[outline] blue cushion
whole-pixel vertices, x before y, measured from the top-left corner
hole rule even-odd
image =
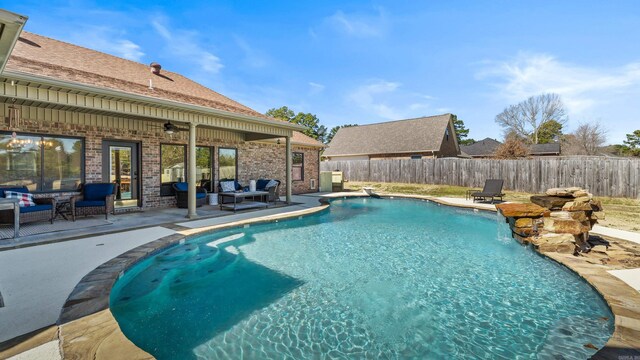
[[[24,193],[29,193],[29,191],[27,187],[23,186],[21,187],[10,187],[0,188],[0,195],[1,197],[5,197],[5,191],[10,191]]]
[[[177,182],[179,183],[175,183],[175,188],[179,191],[188,191],[188,183],[186,182]]]
[[[266,185],[268,184],[270,180],[268,179],[258,179],[256,182],[256,190],[260,190],[258,191],[264,190]]]
[[[24,207],[20,207],[20,213],[27,213],[41,211],[51,211],[53,205],[49,204],[42,204],[44,205],[39,205]]]
[[[75,206],[78,207],[94,207],[105,206],[107,201],[103,200],[93,200],[87,201],[89,200],[85,200],[81,201],[76,201]]]
[[[206,197],[206,194],[203,192],[199,192],[197,193],[196,194],[196,199],[201,199]]]
[[[236,179],[235,182],[235,186],[236,190],[242,190],[243,188],[243,187]]]
[[[93,184],[86,184],[83,189],[84,199],[86,201],[95,201],[100,200],[104,201],[107,196],[113,194],[115,184],[111,183],[97,183]]]

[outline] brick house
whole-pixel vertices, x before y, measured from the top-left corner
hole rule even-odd
[[[456,115],[448,114],[432,116],[403,120],[341,128],[335,135],[322,156],[324,160],[368,160],[388,158],[405,159],[411,158],[416,159],[424,157],[456,157],[460,152],[453,123]]]
[[[195,216],[195,187],[203,180],[212,180],[211,190],[215,191],[220,178],[232,178],[247,186],[250,179],[271,178],[282,180],[280,193],[291,199],[291,194],[317,191],[316,181],[319,175],[319,159],[323,144],[300,133],[303,127],[268,117],[178,74],[166,70],[154,62],[149,66],[21,30],[26,18],[0,10],[0,25],[5,26],[4,37],[0,38],[0,169],[0,185],[24,185],[40,196],[67,197],[82,182],[121,182],[122,193],[117,205],[121,207],[146,208],[175,206],[169,183],[187,180],[194,200],[189,209],[189,216]]]

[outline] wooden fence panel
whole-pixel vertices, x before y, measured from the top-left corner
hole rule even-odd
[[[592,157],[541,157],[532,159],[510,160],[445,158],[441,159],[393,159],[373,160],[321,161],[321,171],[339,170],[343,172],[345,180],[372,182],[387,182],[452,185],[477,188],[483,185],[485,180],[490,178],[505,179],[505,189],[536,193],[542,192],[548,188],[568,186],[580,186],[599,196],[623,197],[640,199],[640,159]]]

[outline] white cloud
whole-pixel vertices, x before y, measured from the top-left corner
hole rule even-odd
[[[324,19],[325,24],[337,31],[353,37],[363,38],[374,37],[380,37],[386,33],[389,23],[385,11],[380,7],[378,7],[375,14],[347,14],[340,10],[336,11],[334,14]],[[311,33],[315,38],[315,33],[311,29]]]
[[[376,79],[359,86],[347,95],[347,100],[351,105],[355,105],[368,113],[381,119],[394,120],[427,115],[431,107],[429,100],[433,98],[429,96],[404,90],[401,83],[388,81],[380,79]]]
[[[499,96],[511,102],[518,102],[530,96],[548,92],[557,93],[562,97],[570,113],[574,115],[582,115],[590,113],[596,108],[610,103],[620,96],[640,90],[640,62],[628,64],[620,67],[604,69],[577,65],[563,62],[550,55],[520,53],[516,58],[509,61],[486,63],[486,67],[476,74],[479,79],[498,79],[496,86]]]
[[[325,85],[313,82],[309,82],[308,84],[310,88],[310,94],[314,95],[320,93],[325,90]]]
[[[76,35],[70,36],[69,41],[76,44],[107,53],[140,63],[145,54],[140,46],[132,41],[125,38],[125,33],[112,28],[87,25],[78,25]]]
[[[198,41],[198,32],[193,31],[179,30],[175,29],[170,32],[167,26],[165,18],[157,17],[151,21],[152,25],[156,31],[165,41],[166,50],[174,56],[182,57],[186,62],[191,62],[197,64],[203,71],[214,74],[219,73],[223,66],[219,58],[201,46]]]

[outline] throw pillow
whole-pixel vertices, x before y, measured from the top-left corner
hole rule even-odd
[[[270,189],[268,188],[274,187],[278,185],[278,182],[277,181],[272,179],[273,180],[271,180],[265,185],[265,189]]]
[[[33,199],[33,194],[29,193],[25,193],[10,191],[5,191],[5,198],[10,198],[19,199],[19,205],[20,207],[24,207],[35,206],[36,204]]]
[[[221,185],[222,192],[234,192],[235,190],[235,182],[233,181],[222,181],[224,182],[220,182],[220,187]]]

